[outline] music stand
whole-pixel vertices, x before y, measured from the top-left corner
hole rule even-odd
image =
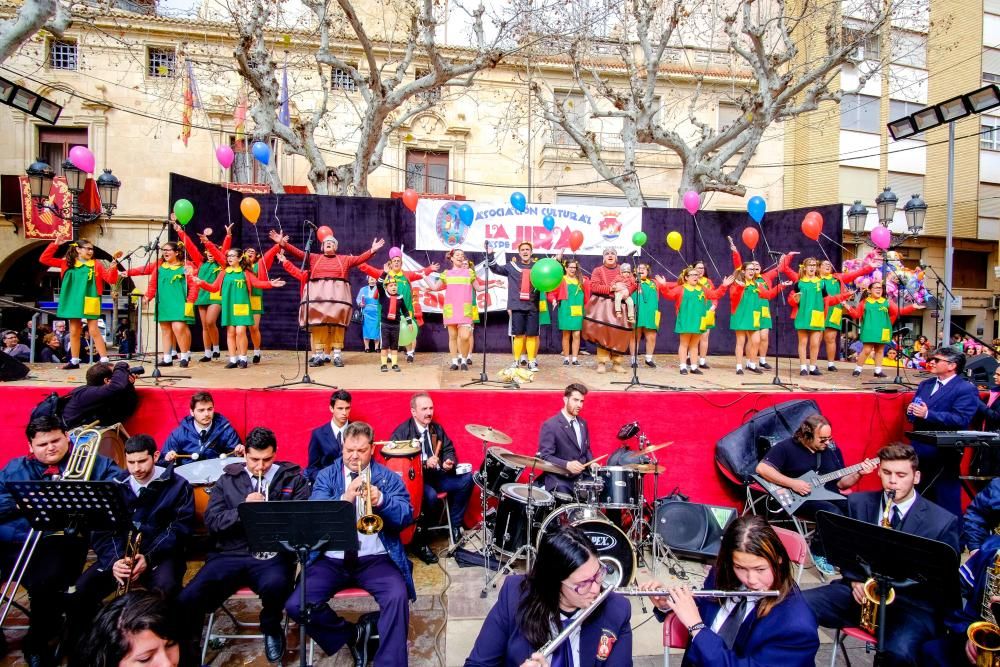
[[[823,511],[819,511],[815,517],[829,561],[840,567],[842,572],[865,576],[876,580],[879,599],[876,656],[873,664],[877,666],[883,664],[886,630],[886,602],[890,589],[901,589],[917,585],[927,591],[924,597],[933,598],[943,608],[960,606],[959,557],[948,544]]]
[[[251,552],[278,552],[285,551],[295,554],[301,573],[300,607],[302,611],[302,620],[299,626],[300,638],[300,667],[307,667],[306,626],[309,622],[310,610],[306,603],[306,578],[310,551],[358,551],[359,545],[354,503],[339,500],[319,501],[302,501],[242,503],[237,507],[241,522],[245,529]]]

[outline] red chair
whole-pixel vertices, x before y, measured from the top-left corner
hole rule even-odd
[[[335,602],[338,600],[355,599],[372,598],[371,594],[366,590],[359,588],[345,588],[334,594],[332,598]],[[314,664],[314,659],[315,643],[310,636],[309,640],[308,661],[310,665]]]
[[[249,628],[260,628],[259,623],[241,621],[229,610],[224,602],[218,609],[209,614],[201,655],[201,664],[207,664],[206,657],[211,642],[219,640],[263,640],[264,636],[261,632],[253,633],[225,634],[213,631],[216,619],[216,615],[220,612],[229,618],[238,630]],[[227,600],[255,600],[259,597],[251,589],[246,587],[240,589]]]
[[[878,642],[876,637],[859,627],[847,627],[837,630],[834,640],[830,666],[835,667],[838,652],[838,648],[842,646],[845,635],[854,638],[864,643],[866,652],[869,653],[877,647]],[[845,647],[844,658],[849,667],[851,664]]]
[[[686,648],[689,642],[689,637],[687,629],[680,621],[672,611],[667,616],[663,624],[664,667],[669,667],[670,663],[669,653],[671,648]]]
[[[799,585],[805,563],[809,557],[810,553],[808,545],[804,537],[798,532],[778,527],[773,528],[781,541],[789,557],[789,561],[798,565],[798,570],[795,583]]]

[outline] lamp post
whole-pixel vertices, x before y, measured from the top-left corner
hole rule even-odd
[[[927,205],[918,194],[913,194],[903,207],[907,226],[907,234],[896,234],[892,239],[889,250],[899,247],[906,241],[917,236],[922,232],[927,209]],[[853,236],[854,243],[859,244],[866,230],[866,224],[869,210],[860,200],[856,200],[847,212],[848,226]],[[888,228],[893,219],[898,202],[898,196],[892,192],[890,187],[886,186],[880,194],[876,197],[875,202],[880,225]]]
[[[86,186],[87,174],[67,160],[61,165],[71,196],[71,212],[68,216],[56,206],[44,202],[48,195],[54,178],[54,169],[40,158],[39,158],[26,169],[32,198],[39,207],[47,209],[61,219],[71,221],[73,239],[78,238],[80,227],[103,216],[111,217],[117,206],[117,196],[122,182],[112,174],[111,170],[105,169],[96,182],[100,196],[102,209],[95,212],[81,210],[80,197]]]

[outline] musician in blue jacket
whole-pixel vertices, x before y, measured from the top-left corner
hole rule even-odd
[[[159,463],[174,462],[175,466],[198,460],[217,458],[223,453],[243,457],[245,449],[237,433],[230,423],[222,414],[215,411],[213,397],[208,391],[199,391],[192,396],[189,403],[190,413],[170,434],[164,444]]]
[[[921,382],[918,386],[913,400],[907,408],[907,419],[913,423],[913,429],[919,431],[955,431],[968,428],[979,409],[980,402],[977,387],[960,376],[965,366],[965,354],[943,346],[935,351],[927,358],[928,370],[934,377]],[[936,445],[914,442],[913,446],[921,460],[924,483],[920,490],[924,495],[957,516],[961,516],[961,487],[959,477],[959,467],[962,456],[962,448],[939,449]]]
[[[329,466],[341,457],[343,441],[343,433],[349,422],[352,398],[350,393],[342,389],[336,389],[331,396],[329,405],[331,416],[330,420],[315,428],[311,433],[308,448],[308,464],[303,474],[311,483],[315,480],[320,471]]]
[[[370,425],[364,422],[352,422],[344,431],[343,456],[319,473],[314,483],[310,500],[344,500],[354,504],[359,518],[365,510],[364,493],[368,492],[372,511],[383,520],[382,529],[371,536],[358,532],[358,551],[326,551],[308,568],[306,578],[306,604],[311,608],[306,630],[327,655],[334,655],[348,641],[357,642],[355,626],[338,616],[327,603],[334,593],[350,586],[362,587],[374,597],[380,611],[378,623],[380,642],[373,664],[400,666],[407,665],[407,635],[409,624],[409,601],[416,598],[410,563],[406,556],[399,536],[401,531],[414,521],[408,493],[398,474],[372,460],[374,434]],[[284,605],[289,616],[299,623],[303,617],[300,600],[301,590],[298,586]],[[370,486],[363,488],[365,476],[370,473]]]
[[[978,493],[966,510],[961,530],[961,545],[973,554],[990,538],[993,537],[995,528],[1000,524],[1000,478],[995,478]]]
[[[596,666],[623,667],[632,665],[631,605],[623,596],[612,592],[595,610],[590,607],[600,594],[607,571],[590,539],[578,528],[567,526],[542,538],[533,567],[526,576],[512,575],[505,580],[498,599],[485,620],[465,667],[592,667]],[[582,614],[585,620],[555,650],[547,662],[537,651]]]
[[[780,665],[784,667],[814,667],[819,644],[818,624],[795,583],[788,555],[777,534],[761,516],[745,515],[732,523],[724,534],[715,566],[706,579],[704,587],[724,590],[779,591],[777,597],[715,599],[702,597],[695,598],[686,587],[671,588],[669,597],[651,597],[658,617],[664,621],[667,611],[672,611],[687,629],[691,640],[682,663],[683,667],[711,667],[745,665]],[[647,590],[663,589],[663,585],[655,580],[639,586]]]
[[[47,535],[39,541],[22,582],[29,595],[31,612],[28,631],[22,643],[25,660],[29,665],[46,665],[51,663],[53,654],[51,640],[59,636],[62,626],[62,613],[67,608],[66,594],[82,571],[89,545],[88,533],[82,531],[73,535],[57,534]],[[0,571],[6,581],[31,528],[27,519],[17,507],[9,486],[12,482],[35,481],[52,481],[66,476],[71,447],[71,443],[59,420],[54,417],[42,417],[31,420],[25,432],[29,443],[29,455],[12,459],[0,472],[0,541]],[[94,467],[89,479],[93,481],[111,481],[122,471],[109,459],[95,452]]]

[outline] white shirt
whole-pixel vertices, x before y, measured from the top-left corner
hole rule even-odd
[[[417,439],[420,443],[422,460],[426,461],[429,457],[426,451],[428,447],[427,441],[425,441],[425,433],[427,433],[429,429],[429,425],[425,427],[418,422],[414,421],[415,426],[418,431]],[[433,453],[434,441],[430,439],[428,434],[429,446]]]
[[[358,553],[358,557],[377,555],[388,553],[380,540],[379,533],[368,535],[358,532],[359,546]],[[356,517],[359,518],[363,515],[364,509],[364,502],[363,497],[359,496],[355,500]],[[344,559],[345,556],[343,551],[325,551],[324,556],[335,559]],[[345,492],[347,487],[350,483],[350,470],[345,465],[343,471],[345,483]],[[364,473],[363,469],[360,473]]]
[[[144,483],[139,482],[135,477],[130,475],[128,481],[133,492],[137,497],[139,494],[141,489],[146,488],[153,481],[159,478],[165,472],[165,468],[157,466],[155,466],[153,473],[149,479]]]
[[[340,442],[343,443],[343,433],[349,423],[350,422],[345,422],[344,427],[339,427],[335,421],[332,418],[330,422],[330,427],[332,432],[336,439],[339,437]]]
[[[737,598],[728,598],[721,604],[720,609],[712,623],[710,629],[714,632],[718,632],[741,600]],[[754,598],[748,598],[744,615],[740,622],[741,624],[754,609],[758,600]]]
[[[956,377],[957,377],[957,374],[944,378],[938,378],[932,390],[931,395],[933,395],[938,391],[944,388],[945,385]]]
[[[568,640],[571,648],[573,665],[577,666],[581,664],[580,659],[580,639],[582,631],[582,623],[570,635]],[[557,628],[553,628],[557,634],[563,630],[564,624],[569,617],[560,608],[560,614],[559,618],[561,626]],[[576,616],[584,612],[581,610],[577,610]]]
[[[577,447],[582,451],[583,445],[582,428],[578,417],[574,417],[570,415],[563,409],[562,414],[574,431],[576,440]]]
[[[899,503],[893,502],[893,507],[898,508],[900,516],[900,523],[904,520],[906,515],[913,505],[918,495],[915,489],[907,500]],[[883,498],[880,506],[879,523],[885,511],[885,497],[883,493]],[[890,510],[889,520],[892,521],[892,510]]]

